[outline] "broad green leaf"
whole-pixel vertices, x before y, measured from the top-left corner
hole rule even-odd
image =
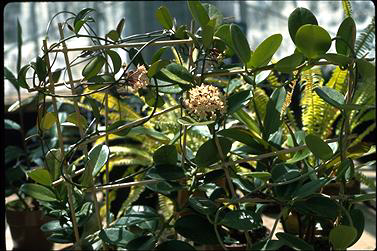
[[[249,114],[242,109],[239,109],[238,111],[233,114],[233,116],[241,122],[245,124],[252,134],[254,136],[259,138],[260,130],[255,120],[251,118]]]
[[[50,129],[56,122],[57,120],[56,113],[52,112],[47,112],[43,117],[40,125],[41,129],[46,130]]]
[[[80,127],[84,129],[86,128],[88,124],[86,119],[83,115],[75,113],[72,113],[67,116],[66,121],[74,124],[78,127]]]
[[[116,41],[120,38],[120,34],[115,30],[113,30],[109,31],[106,35],[107,37],[114,41]]]
[[[155,250],[158,251],[164,251],[168,250],[175,251],[195,251],[196,249],[189,244],[183,241],[179,240],[169,240],[164,242],[163,242],[156,247]]]
[[[52,180],[48,170],[44,168],[36,168],[32,170],[27,172],[28,177],[29,177],[39,184],[47,186],[51,186],[52,182]]]
[[[117,31],[119,35],[121,35],[124,28],[125,20],[125,18],[122,18],[120,22],[118,24],[116,30]]]
[[[253,172],[249,173],[238,173],[239,175],[244,176],[256,178],[263,180],[267,180],[271,177],[271,173],[267,172]]]
[[[214,139],[210,139],[200,146],[195,157],[195,162],[200,166],[208,166],[215,163],[220,160],[220,155],[217,149],[216,144]],[[219,144],[221,148],[224,155],[225,157],[230,150],[233,142],[226,138],[222,137],[218,137]]]
[[[129,231],[124,227],[108,227],[110,228],[102,229],[99,233],[99,238],[104,242],[108,244],[125,248],[130,241],[137,238],[139,236]]]
[[[304,198],[313,194],[320,190],[320,188],[328,181],[325,179],[320,179],[316,180],[313,180],[308,182],[303,185],[297,190],[293,193],[293,197],[296,198]]]
[[[187,215],[178,219],[175,223],[174,227],[177,233],[178,233],[184,237],[201,244],[216,244],[218,243],[216,235],[214,231],[213,225],[208,222],[205,218],[198,215]]]
[[[55,180],[59,178],[61,174],[61,170],[62,166],[61,164],[63,159],[60,149],[52,149],[48,151],[45,157],[46,165],[52,179],[53,180]]]
[[[269,135],[270,135],[277,131],[282,123],[282,121],[280,118],[280,112],[285,101],[286,96],[286,92],[284,88],[280,87],[273,92],[267,104],[266,112],[263,125],[264,125],[264,129],[263,136],[264,139],[268,139]]]
[[[215,30],[214,36],[219,38],[223,41],[221,42],[217,42],[219,41],[215,40],[215,47],[219,49],[221,51],[225,50],[225,45],[227,45],[229,47],[233,47],[232,42],[232,40],[230,30],[230,24],[224,24],[220,26],[219,26],[216,31]]]
[[[207,125],[215,123],[215,121],[206,121],[200,122],[196,121],[193,119],[189,117],[182,117],[178,119],[177,122],[182,125],[187,126],[198,126]]]
[[[336,49],[337,53],[341,54],[346,55],[346,56],[351,55],[351,48],[353,49],[355,44],[356,36],[356,26],[354,21],[352,17],[346,17],[348,18],[344,19],[339,28],[337,32],[337,37],[339,37],[342,39],[337,39],[335,42]]]
[[[307,24],[300,27],[296,34],[295,40],[297,48],[307,57],[312,59],[320,57],[324,54],[330,49],[331,45],[331,38],[327,31],[323,28],[317,25]]]
[[[26,74],[28,70],[29,70],[31,66],[30,65],[26,65],[24,66],[20,69],[20,70],[18,74],[18,86],[23,87],[21,88],[29,89],[29,87],[26,81]]]
[[[280,232],[278,233],[276,233],[276,237],[284,242],[290,247],[294,248],[296,250],[314,250],[312,246],[305,241],[299,238],[294,235],[286,233]]]
[[[155,130],[151,128],[141,127],[143,126],[139,126],[137,127],[133,127],[129,133],[135,135],[142,135],[147,136],[154,139],[164,143],[165,142],[170,142],[170,138],[165,135],[165,134]]]
[[[120,120],[118,121],[117,121],[108,126],[107,131],[110,131],[118,128],[128,123],[128,122],[124,120]],[[129,128],[127,128],[113,134],[120,136],[125,136],[130,132],[131,128],[130,126]]]
[[[207,12],[203,6],[200,2],[201,1],[187,1],[189,10],[195,21],[198,24],[203,28],[209,21],[209,18]]]
[[[114,74],[118,73],[121,67],[122,63],[121,57],[119,55],[116,51],[112,50],[106,50],[106,54],[109,55],[112,61],[113,66],[113,70]]]
[[[291,55],[283,58],[277,62],[274,66],[274,69],[280,72],[287,73],[291,73],[294,69],[300,65],[303,60],[303,57],[301,53],[295,53]]]
[[[167,7],[163,6],[161,6],[157,9],[156,13],[156,17],[157,19],[164,28],[169,30],[173,28],[173,19],[171,16],[169,11]]]
[[[76,15],[73,25],[74,23],[74,32],[77,34],[80,30],[83,25],[86,21],[86,16],[91,12],[96,10],[92,8],[86,8],[82,10]]]
[[[338,208],[339,210],[337,203],[333,200],[329,198],[322,195],[314,195],[305,200],[301,200],[297,201],[293,204],[293,208],[299,212],[305,215],[312,215],[316,217],[326,218],[330,219],[335,220],[338,215]]]
[[[327,53],[321,57],[334,64],[342,66],[345,66],[350,63],[352,59],[349,57],[345,56],[341,54],[329,53]]]
[[[24,150],[21,148],[17,146],[11,145],[9,145],[5,147],[4,158],[5,156],[5,164],[7,164],[12,161],[15,160],[23,155],[24,155]]]
[[[228,114],[231,114],[235,112],[243,106],[241,105],[251,97],[251,93],[250,90],[245,90],[243,91],[242,91],[235,93],[228,97],[227,101],[228,107]]]
[[[88,89],[91,90],[97,90],[106,86],[110,84],[115,83],[115,80],[113,75],[108,73],[105,73],[105,74],[92,77],[89,79],[88,80]]]
[[[115,221],[114,226],[119,227],[124,227],[136,226],[142,229],[146,230],[153,231],[158,227],[158,222],[159,224],[160,217],[154,209],[150,207],[142,205],[132,205],[126,212],[124,216],[120,218]]]
[[[180,83],[186,85],[190,85],[193,81],[193,77],[187,69],[181,65],[174,63],[172,63],[161,69],[161,73],[162,72],[171,80],[175,82]]]
[[[353,224],[357,231],[357,235],[351,244],[348,245],[351,246],[357,242],[363,234],[365,225],[365,219],[364,214],[362,210],[355,208],[357,209],[352,209],[350,212],[350,214]],[[343,218],[345,226],[350,224],[348,221],[348,217],[344,216]]]
[[[98,56],[93,59],[83,68],[82,75],[83,77],[84,75],[85,79],[89,79],[97,75],[101,70],[106,61],[102,56]]]
[[[21,128],[19,124],[13,121],[8,119],[4,119],[5,130],[6,129],[10,129],[19,130]]]
[[[178,157],[176,147],[173,145],[163,145],[155,151],[153,155],[153,159],[156,164],[169,164],[174,165],[177,163]]]
[[[42,225],[40,229],[44,232],[47,233],[56,232],[72,228],[71,224],[63,224],[58,220],[52,220]]]
[[[72,243],[74,242],[73,235],[67,235],[67,233],[53,233],[46,239],[49,241],[53,243],[61,243],[65,244]]]
[[[14,86],[16,90],[19,90],[19,87],[17,79],[14,75],[8,68],[4,66],[4,78],[10,81],[10,83]]]
[[[286,161],[287,164],[292,164],[302,160],[306,158],[306,157],[310,155],[310,151],[308,149],[304,149],[304,150],[299,151],[294,154],[292,158]]]
[[[256,68],[264,66],[268,64],[272,57],[278,49],[279,48],[282,41],[282,35],[280,34],[274,34],[269,37],[262,42],[255,50],[247,64],[248,67]]]
[[[354,240],[357,236],[357,231],[354,227],[345,225],[338,225],[332,229],[331,230],[329,236],[329,240],[335,250],[344,250],[352,244]]]
[[[209,199],[201,197],[193,196],[191,196],[188,201],[190,206],[195,210],[200,213],[206,215],[213,215],[216,213],[218,206],[216,203]]]
[[[318,96],[328,103],[340,109],[342,109],[344,102],[344,98],[343,94],[332,88],[330,88],[326,86],[321,86],[323,87],[318,87],[314,89]]]
[[[246,65],[249,61],[251,54],[250,47],[245,35],[241,30],[239,26],[235,24],[231,24],[230,27],[230,32],[232,44],[234,50],[244,64]]]
[[[180,166],[169,164],[155,164],[157,165],[153,168],[152,168],[147,172],[147,176],[154,179],[170,180],[174,180],[181,179],[185,177],[185,174],[183,170]]]
[[[295,44],[295,40],[296,34],[300,27],[306,24],[310,24],[317,25],[318,23],[316,19],[316,18],[311,11],[305,8],[299,7],[294,10],[290,15],[288,19],[288,26],[290,37]]]
[[[162,107],[165,103],[164,99],[159,95],[157,95],[156,91],[151,89],[148,89],[146,94],[144,96],[145,101],[148,105],[148,106],[152,107],[156,106],[158,108]]]
[[[215,19],[211,19],[203,28],[202,26],[202,41],[204,48],[208,49],[211,48],[212,43],[213,39],[213,37],[215,30],[216,21]]]
[[[228,227],[234,228],[240,230],[251,230],[262,227],[262,223],[259,215],[250,210],[236,210],[234,211],[227,212],[220,222],[220,224],[222,224]]]
[[[160,59],[163,53],[169,49],[169,47],[167,46],[165,46],[160,48],[153,54],[151,62],[152,65]]]
[[[227,128],[229,129],[224,129],[218,132],[217,134],[222,136],[227,137],[245,144],[246,145],[253,149],[257,154],[261,154],[264,150],[264,146],[259,144],[253,137],[251,133],[247,130],[242,128]]]
[[[100,122],[100,118],[101,116],[99,111],[98,106],[95,101],[95,100],[90,97],[86,97],[87,102],[88,101],[90,106],[91,106],[94,117],[95,116],[97,124],[98,123]]]
[[[364,59],[357,59],[356,62],[358,68],[358,72],[360,73],[363,82],[371,82],[375,81],[376,77],[376,69],[375,65],[369,62]]]
[[[145,62],[141,53],[141,51],[139,54],[139,50],[134,48],[130,48],[128,53],[129,57],[132,61],[134,66],[137,67],[139,65],[143,65],[147,68],[148,65]]]
[[[337,176],[336,179],[337,181],[345,179],[346,170],[347,171],[350,167],[351,169],[351,165],[353,165],[353,161],[349,158],[345,158],[347,159],[343,160],[338,168],[336,175]]]
[[[159,60],[153,63],[148,70],[148,77],[151,78],[164,67],[170,63],[168,62],[170,61],[166,60],[159,59]]]
[[[306,144],[311,152],[318,158],[319,158],[323,160],[328,160],[332,158],[333,152],[329,145],[326,143],[320,138],[319,137],[312,134],[310,134],[306,136],[305,139]]]
[[[202,5],[205,9],[207,12],[208,16],[210,20],[215,20],[215,27],[217,27],[221,25],[223,20],[223,15],[221,12],[215,5],[207,3],[203,3]]]
[[[110,150],[108,146],[106,145],[98,145],[96,146],[90,150],[88,158],[89,158],[88,163],[89,166],[94,166],[92,174],[94,177],[98,174],[101,169],[106,163],[108,161]]]
[[[48,72],[47,71],[47,66],[45,62],[41,57],[37,57],[36,62],[36,68],[35,66],[36,73],[38,77],[39,81],[44,81],[47,76]]]
[[[57,201],[57,199],[53,191],[41,185],[37,184],[25,183],[27,184],[23,184],[20,188],[20,191],[38,200],[50,202]]]

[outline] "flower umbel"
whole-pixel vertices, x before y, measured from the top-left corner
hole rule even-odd
[[[129,82],[135,91],[137,91],[142,88],[146,87],[149,83],[149,79],[147,75],[147,71],[144,65],[138,65],[136,70],[128,72],[127,77],[128,82]]]
[[[208,120],[208,119],[212,120],[216,118],[216,115],[224,115],[226,111],[227,107],[226,100],[225,96],[222,94],[218,88],[210,85],[206,85],[202,84],[203,85],[193,88],[188,91],[188,97],[184,101],[184,105],[190,114],[196,116],[200,120]]]

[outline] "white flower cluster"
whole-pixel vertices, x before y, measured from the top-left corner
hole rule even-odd
[[[184,100],[184,105],[190,114],[198,117],[201,121],[210,119],[211,120],[215,119],[217,114],[224,115],[227,108],[226,99],[225,97],[218,88],[210,85],[206,85],[202,84],[203,85],[193,88],[188,91],[188,96],[186,100]]]
[[[149,79],[147,75],[147,71],[144,65],[140,66],[141,65],[138,65],[136,71],[130,71],[128,74],[127,79],[135,91],[136,92],[140,89],[146,87],[149,83]]]

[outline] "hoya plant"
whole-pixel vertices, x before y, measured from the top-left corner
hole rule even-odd
[[[375,62],[368,54],[374,39],[374,20],[360,36],[356,36],[356,26],[351,14],[349,2],[345,2],[345,19],[340,23],[336,37],[331,37],[309,9],[297,8],[288,17],[288,30],[296,51],[278,60],[274,56],[282,41],[282,34],[272,34],[255,48],[250,48],[248,40],[238,25],[228,21],[214,5],[189,0],[186,5],[193,18],[190,24],[178,24],[164,5],[157,9],[155,16],[163,30],[123,37],[124,19],[102,36],[94,32],[95,21],[90,15],[96,10],[88,8],[77,13],[66,13],[71,16],[62,23],[50,22],[46,32],[55,29],[61,34],[58,41],[43,40],[42,52],[30,63],[20,68],[16,84],[38,94],[36,133],[28,138],[45,144],[43,162],[33,167],[29,174],[30,182],[21,186],[19,190],[36,198],[54,220],[40,227],[54,243],[73,243],[75,249],[180,250],[231,249],[248,250],[283,250],[346,249],[358,241],[364,230],[365,218],[357,204],[375,199],[375,193],[362,193],[359,182],[375,189],[375,183],[360,172],[360,168],[375,162],[356,161],[375,152],[375,143],[365,139],[375,128]],[[272,210],[278,213],[275,222],[271,227],[263,222],[263,215]],[[88,46],[72,47],[76,40],[87,40]],[[58,57],[66,64],[62,69],[54,66]],[[53,134],[56,140],[47,144],[44,140]],[[154,48],[152,55],[146,55],[145,48]],[[332,72],[325,79],[324,66]],[[285,231],[276,231],[279,222]],[[328,53],[332,45],[337,53]]]

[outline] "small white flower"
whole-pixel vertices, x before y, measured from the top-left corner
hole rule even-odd
[[[127,76],[127,79],[135,91],[136,92],[140,89],[146,87],[149,83],[149,79],[147,75],[147,71],[144,65],[141,65],[143,66],[138,65],[136,71],[130,71]]]

